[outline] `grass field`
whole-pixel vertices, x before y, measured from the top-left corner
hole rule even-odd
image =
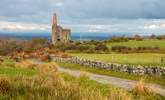
[[[124,54],[93,54],[77,53],[72,53],[74,54],[69,54],[73,56],[77,56],[79,57],[93,60],[97,60],[106,62],[117,63],[124,64],[139,65],[155,66],[165,66],[165,62],[161,62],[161,58],[164,57],[165,57],[165,54],[148,53],[140,53]]]
[[[113,46],[121,46],[136,47],[153,47],[157,46],[155,47],[165,48],[165,40],[155,40],[149,39],[147,40],[148,39],[141,41],[137,41],[133,40],[126,42],[113,43],[109,43],[106,45],[110,48]]]

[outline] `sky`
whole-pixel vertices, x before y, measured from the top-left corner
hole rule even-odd
[[[52,16],[55,12],[58,17],[58,23],[66,28],[71,28],[72,32],[83,32],[100,33],[104,32],[109,33],[125,32],[141,34],[165,34],[165,0],[0,0],[0,32],[35,32],[39,33],[40,32],[51,33]]]

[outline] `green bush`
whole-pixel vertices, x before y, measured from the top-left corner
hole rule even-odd
[[[44,38],[35,38],[31,40],[32,43],[39,44],[43,44],[48,43],[48,40]]]
[[[95,50],[106,51],[108,51],[109,50],[107,46],[105,44],[101,43],[100,43],[96,45]]]
[[[129,38],[125,37],[112,37],[110,41],[111,42],[125,42],[129,41]]]

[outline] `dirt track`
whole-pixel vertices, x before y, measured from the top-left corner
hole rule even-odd
[[[101,75],[90,73],[86,73],[87,76],[92,80],[94,80],[101,83],[106,84],[111,84],[115,86],[120,87],[125,89],[130,90],[136,85],[138,81],[136,81],[125,79],[118,78],[109,76]],[[155,84],[150,84],[148,83],[144,85],[147,85],[145,86],[151,89],[155,92],[162,95],[163,96],[165,96],[165,87]],[[82,72],[78,70],[75,70],[67,69],[59,67],[58,70],[61,72],[65,72],[70,74],[71,75],[78,77],[80,76]]]

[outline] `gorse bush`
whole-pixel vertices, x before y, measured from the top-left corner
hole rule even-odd
[[[62,44],[55,46],[56,48],[61,49],[59,50],[66,52],[64,51],[71,52],[77,52],[92,53],[109,53],[110,51],[106,44],[104,42],[92,41],[88,41],[90,42],[84,41],[86,42],[76,42],[72,43],[65,45],[67,44]]]
[[[95,50],[109,51],[107,50],[109,50],[107,46],[103,43],[98,43],[100,44],[96,45]]]
[[[37,50],[37,49],[41,49],[45,47],[50,47],[50,44],[49,44],[47,39],[37,38],[35,39],[33,39],[28,41],[22,40],[12,39],[8,39],[0,40],[0,55],[1,55],[5,56],[10,54],[15,51],[16,52],[26,51],[27,52],[33,52]]]
[[[134,47],[136,48],[125,46],[112,46],[111,49],[113,52],[126,53],[165,53],[165,49],[164,49],[157,47]]]
[[[125,42],[129,41],[129,38],[127,37],[113,37],[108,41],[111,42]]]

